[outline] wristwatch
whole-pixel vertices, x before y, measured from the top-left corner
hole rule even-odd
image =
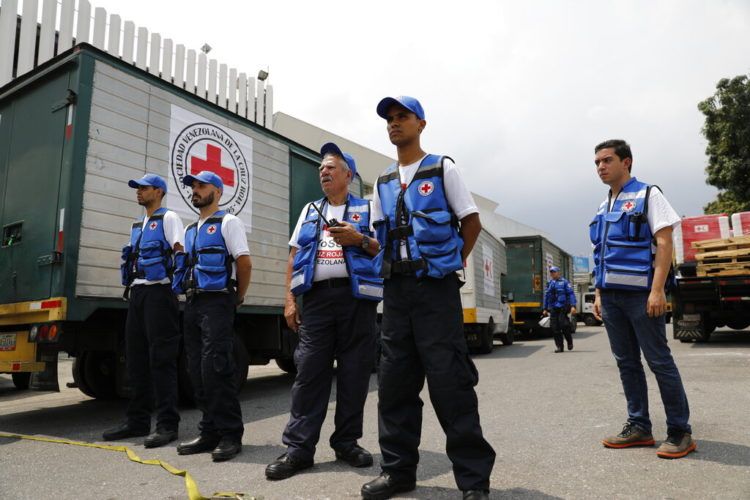
[[[361,248],[365,250],[369,249],[370,245],[370,240],[367,236],[363,235],[363,238],[361,244]]]

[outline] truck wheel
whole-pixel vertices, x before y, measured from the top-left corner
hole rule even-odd
[[[12,375],[12,380],[15,387],[19,390],[25,390],[29,388],[30,383],[31,373],[29,372],[13,372]]]
[[[484,326],[480,327],[479,338],[480,336],[480,344],[477,350],[478,354],[488,354],[492,352],[494,345],[493,339],[494,335],[494,328],[495,330],[494,320],[490,317],[488,324]]]
[[[584,317],[583,321],[585,325],[590,327],[597,326],[598,326],[599,323],[594,316],[590,314],[586,314]]]
[[[293,358],[276,358],[275,361],[278,367],[285,372],[291,374],[297,374],[297,369]]]
[[[501,341],[504,346],[511,346],[514,342],[515,330],[512,324],[512,319],[508,326],[508,331],[500,336]]]
[[[117,398],[116,385],[116,362],[115,353],[104,351],[85,351],[80,353],[73,365],[73,370],[74,380],[78,386],[79,390],[88,396],[96,399],[109,400]]]
[[[746,328],[750,326],[750,322],[742,320],[730,320],[728,321],[727,322],[727,326],[735,330],[741,330]]]

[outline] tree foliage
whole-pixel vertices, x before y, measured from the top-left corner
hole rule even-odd
[[[717,198],[704,207],[705,213],[725,212],[730,213],[750,210],[750,78],[744,74],[731,79],[723,79],[718,82],[715,94],[698,104],[698,109],[706,116],[702,132],[708,142],[706,153],[708,157],[707,176],[706,182],[718,188],[720,192]]]

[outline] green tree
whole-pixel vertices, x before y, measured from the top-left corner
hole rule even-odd
[[[750,78],[744,74],[731,79],[723,79],[718,82],[715,94],[698,104],[698,109],[706,116],[702,132],[708,142],[706,153],[708,157],[707,176],[706,183],[718,188],[720,192],[716,200],[711,202],[704,207],[705,213],[725,212],[730,213],[750,210]]]

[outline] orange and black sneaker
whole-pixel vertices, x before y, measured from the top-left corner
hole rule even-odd
[[[658,447],[656,454],[661,458],[672,459],[681,458],[696,450],[697,446],[690,433],[684,432],[673,432],[668,434],[667,439]]]
[[[606,437],[602,442],[605,447],[612,448],[623,448],[639,446],[652,446],[656,443],[652,435],[652,434],[630,423],[626,423],[623,428],[621,433],[615,436]]]

